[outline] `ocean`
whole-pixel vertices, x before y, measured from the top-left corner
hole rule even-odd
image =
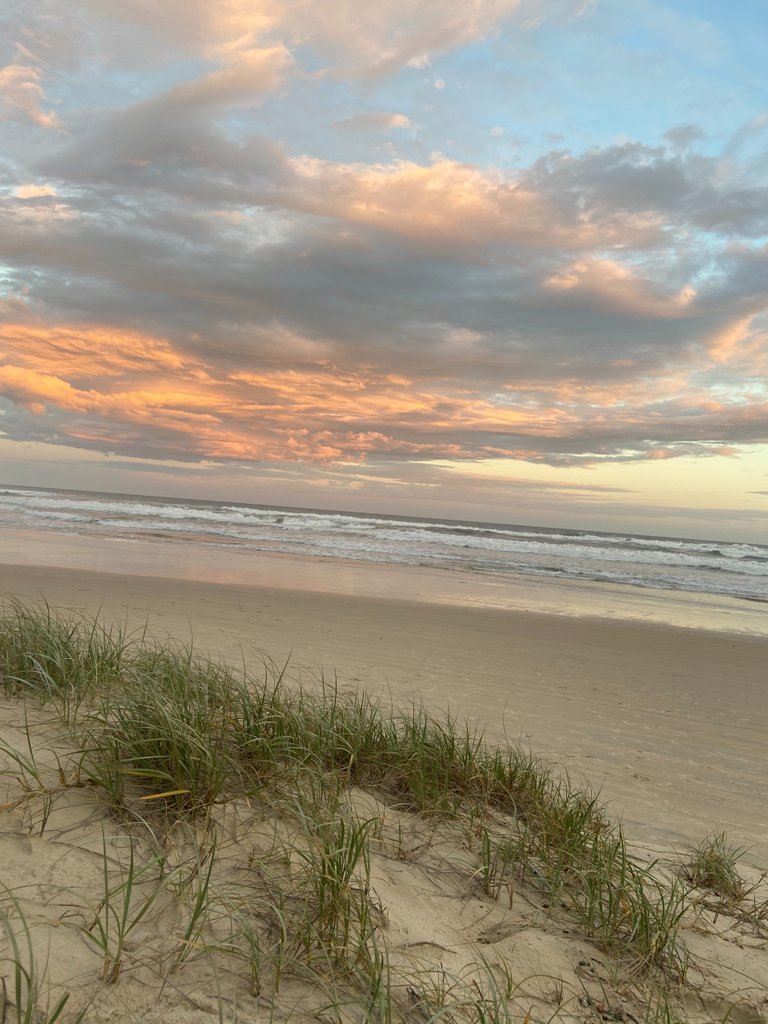
[[[405,517],[212,501],[5,486],[0,487],[0,526],[15,530],[33,530],[62,537],[97,538],[180,546],[209,553],[213,551],[279,553],[324,559],[462,570],[478,577],[500,581],[527,576],[582,582],[589,581],[661,590],[725,596],[759,602],[768,601],[768,546],[749,543],[719,542],[517,525]]]

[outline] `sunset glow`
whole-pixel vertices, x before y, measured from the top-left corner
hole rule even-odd
[[[386,0],[371,6],[303,0],[92,0],[74,7],[46,0],[17,8],[0,48],[0,218],[0,481],[609,529],[765,540],[768,503],[768,88],[759,41],[768,30],[765,5],[749,0],[732,11],[691,0],[481,0],[473,4]]]

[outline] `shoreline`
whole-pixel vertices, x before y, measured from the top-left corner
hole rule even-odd
[[[0,527],[0,564],[42,566],[172,579],[269,588],[353,596],[375,595],[422,604],[532,612],[567,618],[595,618],[617,621],[654,623],[661,626],[768,637],[768,612],[761,601],[697,592],[652,589],[628,584],[518,574],[505,578],[462,569],[448,569],[203,545],[183,542],[120,540]]]
[[[0,592],[34,604],[45,598],[55,610],[74,609],[150,630],[257,669],[265,656],[288,666],[288,675],[311,685],[320,676],[397,701],[420,700],[437,711],[447,708],[485,731],[489,741],[516,740],[589,782],[624,820],[629,834],[666,847],[699,839],[704,832],[728,829],[739,844],[750,847],[749,860],[768,860],[764,737],[768,729],[764,669],[768,647],[766,638],[591,616],[557,615],[531,610],[417,602],[400,597],[321,592],[308,589],[209,582],[20,564],[0,566]]]

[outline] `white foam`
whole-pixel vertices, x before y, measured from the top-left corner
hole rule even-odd
[[[391,563],[453,567],[504,577],[519,573],[629,583],[636,585],[755,597],[768,595],[768,546],[552,530],[489,524],[424,521],[306,510],[288,510],[242,505],[192,504],[164,499],[148,500],[48,491],[17,490],[0,494],[0,511],[15,525],[130,539],[163,539],[209,546],[213,544]]]

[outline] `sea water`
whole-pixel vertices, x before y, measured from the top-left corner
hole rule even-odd
[[[6,486],[0,488],[0,526],[73,537],[183,545],[207,551],[219,550],[293,554],[315,558],[462,570],[482,578],[500,580],[521,576],[621,584],[660,590],[719,595],[759,602],[768,600],[768,546],[751,543],[719,542],[506,524],[407,517],[250,504]]]

